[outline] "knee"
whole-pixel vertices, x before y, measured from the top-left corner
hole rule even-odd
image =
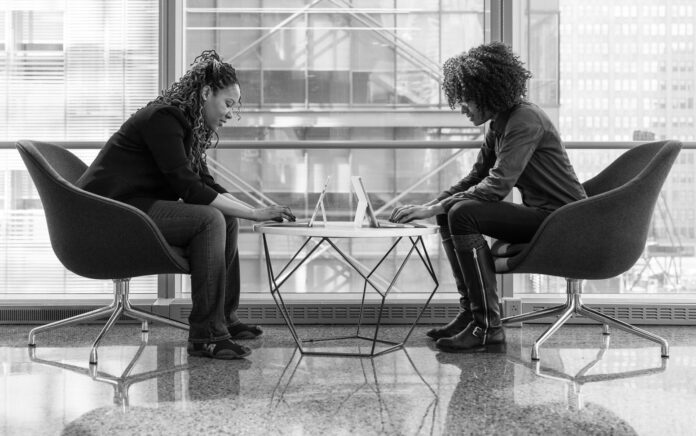
[[[447,219],[450,227],[451,234],[463,234],[478,233],[478,229],[476,217],[477,210],[479,210],[478,203],[477,201],[464,200],[457,203],[451,207],[447,215]]]
[[[474,215],[477,209],[476,202],[465,200],[456,203],[451,207],[447,214],[447,219],[451,224],[458,221],[465,220]]]
[[[203,206],[200,211],[201,216],[203,225],[210,228],[215,229],[224,229],[226,225],[225,215],[218,209],[214,207],[210,206]]]

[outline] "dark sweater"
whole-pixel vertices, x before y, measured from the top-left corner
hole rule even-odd
[[[473,168],[467,176],[438,196],[445,210],[449,210],[456,202],[466,199],[477,199],[487,201],[502,201],[516,186],[520,191],[524,205],[547,211],[552,211],[566,204],[585,198],[586,194],[575,173],[557,131],[548,117],[538,106],[527,102],[519,104],[500,114],[491,123]]]
[[[94,161],[77,182],[77,186],[91,192],[127,203],[146,211],[155,200],[182,200],[187,203],[209,205],[217,195],[228,191],[215,182],[205,165],[199,175],[193,171],[190,158],[190,153],[193,142],[192,129],[181,110],[173,106],[154,104],[141,109],[131,116],[107,142]]]

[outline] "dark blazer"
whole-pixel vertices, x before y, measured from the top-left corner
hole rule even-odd
[[[182,200],[187,203],[198,204],[210,204],[218,194],[227,192],[224,188],[216,183],[204,163],[201,173],[194,172],[191,162],[191,148],[193,143],[192,128],[181,110],[174,106],[159,104],[152,104],[139,110],[126,121],[117,132],[112,135],[94,161],[76,183],[77,186],[91,192],[127,203],[146,211],[155,200]]]

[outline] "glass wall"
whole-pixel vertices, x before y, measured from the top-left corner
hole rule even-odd
[[[555,87],[531,86],[531,98],[536,97],[550,114],[555,114],[555,121],[565,141],[600,142],[650,141],[670,138],[693,142],[696,111],[693,102],[696,58],[694,50],[695,5],[689,0],[617,0],[610,2],[598,0],[527,0],[516,4],[515,45],[527,60],[536,76],[545,83],[558,82]],[[585,292],[602,294],[639,293],[659,293],[672,294],[696,292],[696,260],[694,256],[696,217],[696,193],[694,151],[684,149],[675,164],[656,207],[647,245],[642,257],[628,273],[610,280],[587,282]],[[608,145],[606,149],[572,150],[569,154],[581,180],[587,180],[606,166],[621,152]],[[560,279],[531,275],[519,275],[515,283],[515,293],[565,292],[565,282]]]
[[[448,186],[474,162],[476,150],[423,149],[350,149],[328,143],[326,149],[304,149],[301,141],[349,141],[356,144],[368,141],[457,141],[482,139],[483,129],[471,126],[457,111],[451,111],[441,92],[440,67],[444,60],[484,41],[487,17],[483,1],[420,1],[386,0],[252,1],[248,2],[187,0],[185,4],[185,64],[189,64],[202,50],[213,48],[238,69],[242,87],[243,117],[239,124],[221,129],[221,141],[246,141],[255,149],[210,151],[212,161],[231,171],[275,202],[291,205],[299,217],[310,215],[327,174],[332,176],[326,203],[329,220],[352,220],[355,201],[350,186],[350,175],[361,175],[377,209],[385,218],[396,204],[390,200],[406,190],[405,202],[425,202]],[[307,293],[360,292],[359,276],[325,252],[325,258],[304,268],[288,289]],[[244,291],[267,293],[267,281],[260,237],[250,233],[246,224],[241,235]],[[384,240],[345,241],[345,250],[361,263],[373,266],[394,241]],[[446,293],[454,291],[445,258],[440,259],[438,238],[427,241]],[[417,278],[426,273],[413,265],[398,284],[397,292],[422,292],[426,290]],[[286,261],[300,245],[300,240],[273,237],[271,241],[274,257]],[[262,141],[298,141],[296,149],[267,149]],[[385,277],[397,267],[397,258],[391,258],[384,266]]]
[[[51,141],[105,141],[131,113],[157,94],[159,73],[159,8],[157,0],[2,0],[0,4],[0,141],[12,142],[22,138]],[[83,279],[65,270],[56,258],[51,248],[40,199],[17,152],[11,148],[0,151],[0,298],[32,298],[77,296],[84,298],[86,294],[112,294],[112,283]],[[133,292],[157,295],[157,276],[133,280]],[[78,155],[88,163],[96,156],[97,150],[78,150]]]
[[[442,61],[492,38],[490,4],[481,0],[183,0],[180,4],[182,50],[177,68],[183,71],[203,49],[215,49],[239,70],[243,95],[243,118],[220,131],[221,145],[208,156],[220,182],[252,204],[261,192],[268,200],[291,205],[300,218],[309,214],[327,175],[332,175],[326,203],[329,220],[350,220],[356,203],[349,184],[350,175],[361,175],[382,218],[397,204],[424,202],[469,170],[484,131],[448,107],[439,87]],[[568,152],[581,180],[589,179],[623,151],[610,143],[670,138],[694,142],[694,5],[688,0],[619,0],[613,1],[525,0],[502,2],[513,7],[512,22],[496,23],[533,72],[528,97],[547,111],[572,149]],[[6,144],[21,138],[100,144],[134,111],[158,94],[160,32],[158,0],[10,0],[0,2],[0,140]],[[110,282],[99,285],[66,272],[52,254],[37,194],[14,149],[0,151],[0,297],[110,293]],[[614,279],[586,284],[588,293],[696,293],[694,151],[684,150],[675,165],[657,207],[644,256],[628,274]],[[348,268],[327,256],[304,271],[290,287],[299,293],[350,292],[360,289]],[[245,221],[241,237],[243,292],[268,292],[260,238]],[[564,280],[534,275],[516,275],[514,281],[515,294],[564,292]],[[343,248],[363,264],[373,264],[389,241],[358,241]],[[454,292],[454,286],[436,237],[427,245],[441,280],[440,292]],[[279,261],[293,254],[297,241],[281,238],[272,243]],[[416,268],[398,286],[398,292],[421,292]],[[155,295],[157,279],[150,276],[135,284],[134,291]],[[78,150],[87,163],[96,155],[96,150]],[[245,182],[243,188],[234,184],[237,176]],[[397,265],[393,259],[384,274]]]

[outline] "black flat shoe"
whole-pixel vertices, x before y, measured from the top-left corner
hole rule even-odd
[[[255,325],[250,325],[240,322],[233,325],[228,325],[228,330],[230,334],[232,339],[254,339],[263,334],[262,329]]]
[[[187,352],[189,356],[200,357],[206,357],[216,359],[226,360],[241,359],[251,354],[251,350],[247,347],[235,343],[228,339],[205,343],[193,343],[189,342],[187,348]]]

